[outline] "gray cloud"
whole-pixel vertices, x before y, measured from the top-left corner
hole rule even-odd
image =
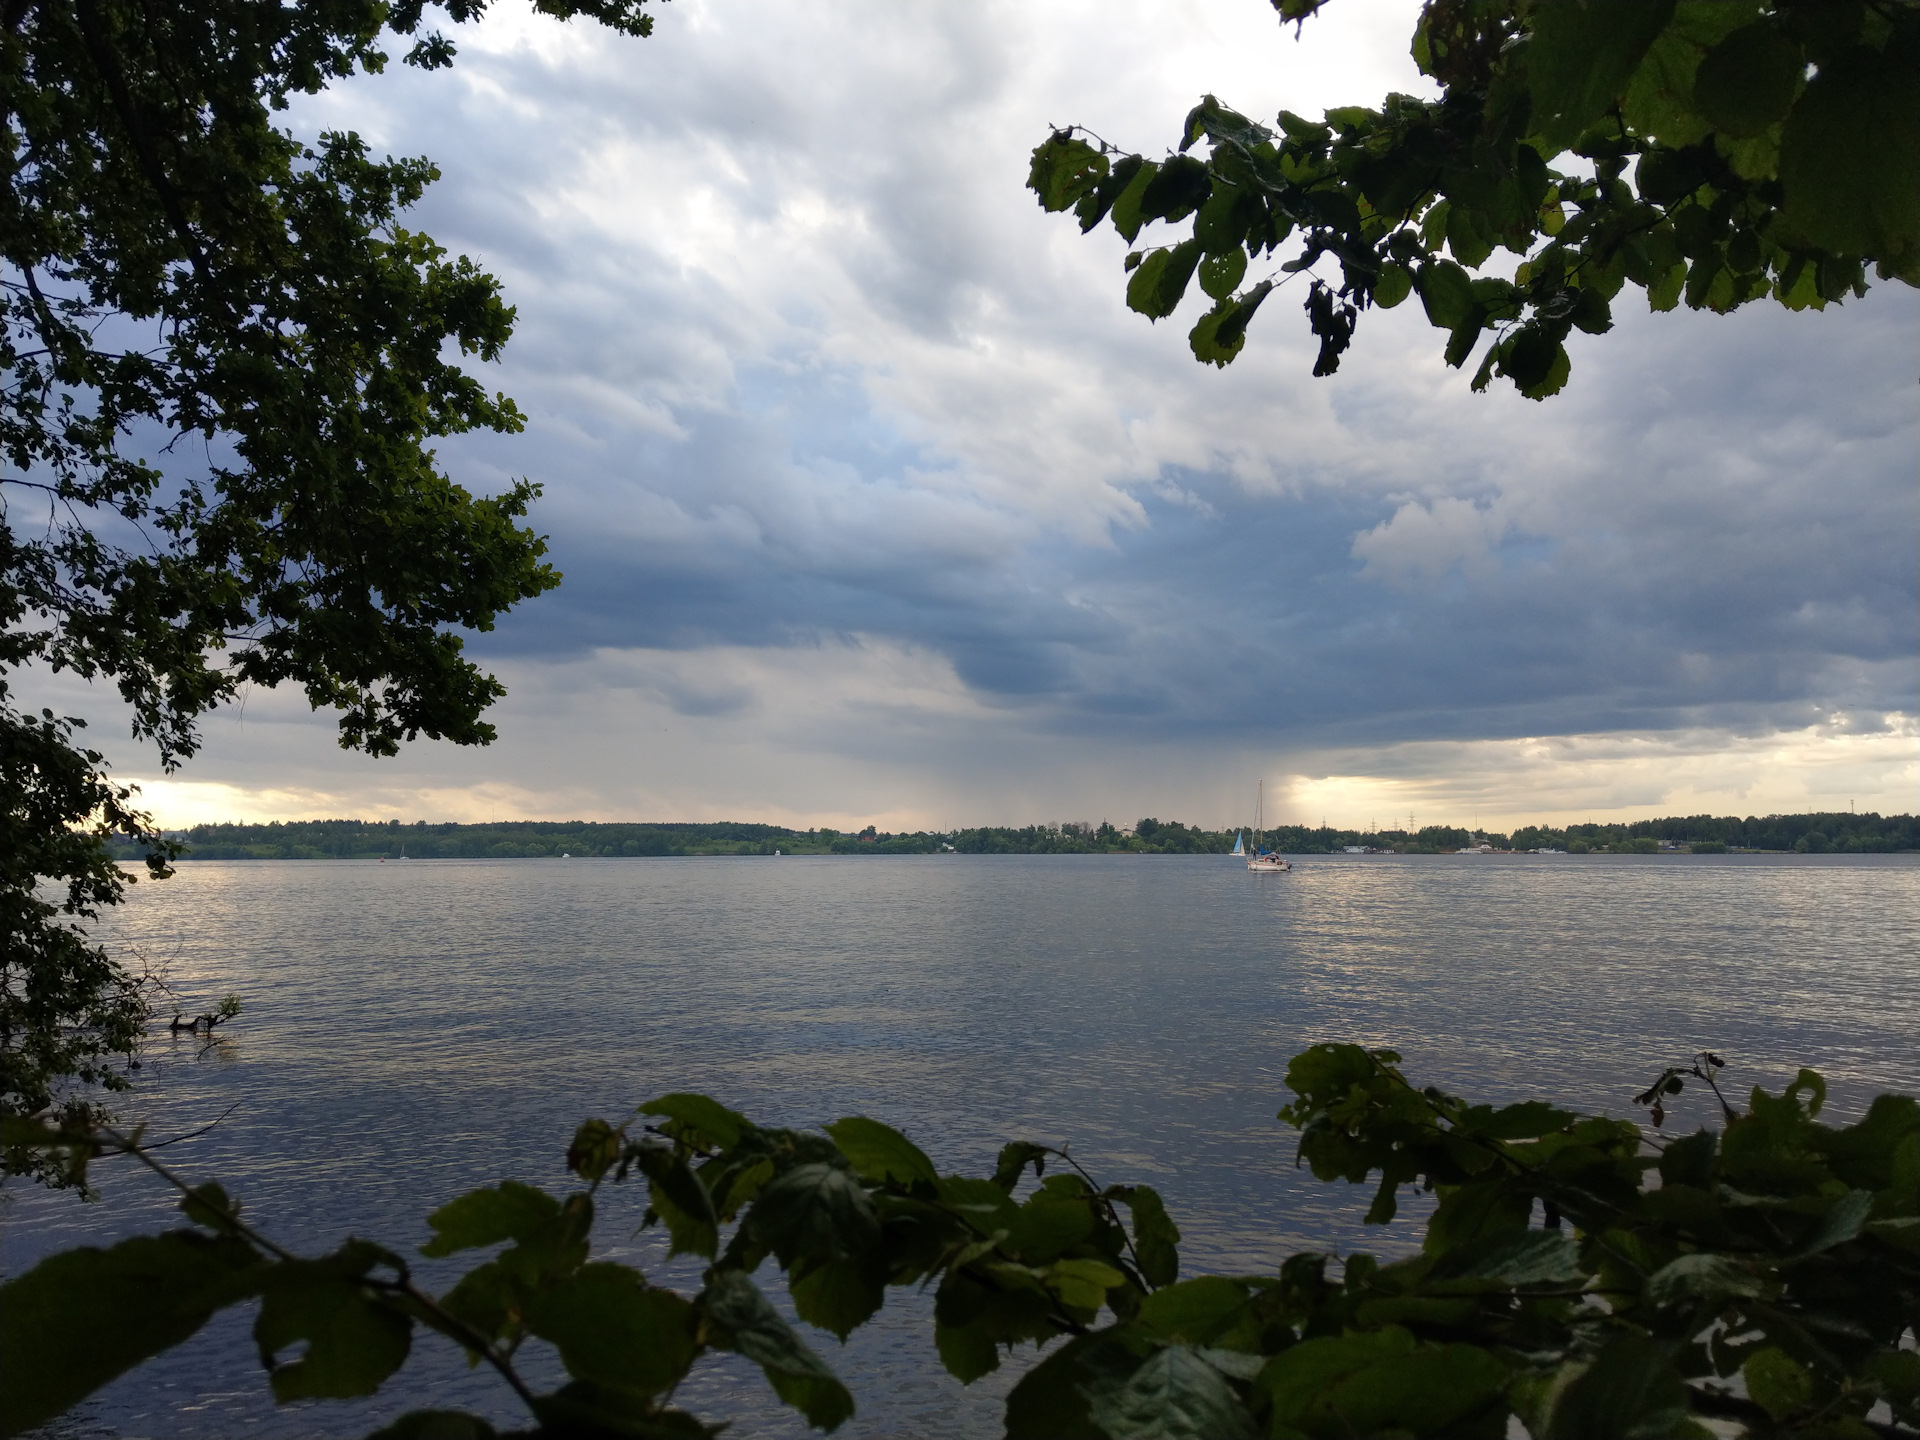
[[[523,438],[463,437],[443,451],[458,476],[483,489],[525,473],[548,487],[536,515],[568,580],[475,647],[524,681],[544,664],[610,694],[629,682],[594,656],[683,653],[689,664],[634,685],[679,716],[726,720],[735,745],[775,744],[737,651],[868,657],[781,671],[781,687],[880,685],[876,645],[952,676],[951,726],[901,722],[899,759],[969,785],[1018,747],[1037,774],[1095,734],[1176,768],[1254,750],[1662,729],[1748,731],[1920,708],[1914,664],[1918,296],[1896,285],[1826,314],[1623,315],[1617,333],[1578,346],[1570,391],[1547,404],[1469,393],[1414,306],[1369,315],[1339,377],[1314,382],[1293,291],[1268,301],[1243,360],[1224,373],[1191,362],[1181,317],[1154,327],[1123,309],[1119,241],[1040,214],[1022,188],[1026,152],[1050,123],[1084,119],[1125,143],[1158,147],[1202,88],[1258,114],[1364,98],[1417,81],[1403,55],[1413,4],[1330,12],[1297,46],[1262,4],[788,6],[677,0],[646,43],[506,12],[467,34],[454,72],[393,74],[333,91],[295,116],[301,125],[353,125],[394,153],[431,153],[446,174],[420,209],[420,227],[500,273],[521,319],[497,381],[530,415]],[[989,718],[995,740],[976,752],[953,738]]]

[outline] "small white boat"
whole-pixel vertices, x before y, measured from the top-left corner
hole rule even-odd
[[[1275,852],[1266,849],[1263,843],[1264,805],[1264,780],[1261,779],[1257,794],[1253,852],[1247,858],[1248,871],[1260,873],[1276,873],[1291,870],[1290,862]],[[1241,853],[1237,848],[1235,853]]]

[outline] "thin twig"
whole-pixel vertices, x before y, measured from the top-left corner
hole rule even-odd
[[[418,1289],[403,1269],[397,1282],[362,1277],[362,1283],[375,1290],[406,1296],[435,1317],[458,1342],[487,1361],[537,1417],[536,1396],[485,1336],[443,1309],[432,1296]],[[214,1204],[189,1186],[165,1166],[147,1156],[146,1147],[113,1129],[103,1127],[100,1132],[120,1145],[120,1153],[132,1155],[180,1193],[219,1215],[232,1230],[284,1263],[298,1263],[301,1259],[243,1221],[232,1207]]]
[[[1146,1277],[1132,1238],[1125,1225],[1121,1223],[1111,1200],[1106,1198],[1103,1189],[1094,1178],[1067,1150],[1041,1146],[1043,1152],[1057,1156],[1076,1170],[1091,1188],[1106,1210],[1110,1220],[1120,1231],[1136,1271],[1149,1290],[1157,1288]]]
[[[240,1107],[241,1102],[236,1102],[218,1117],[200,1128],[165,1140],[141,1145],[140,1150],[149,1151],[196,1138],[208,1133]]]

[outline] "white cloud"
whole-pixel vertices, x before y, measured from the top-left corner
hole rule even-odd
[[[1354,538],[1352,556],[1364,562],[1362,574],[1409,590],[1417,582],[1438,580],[1456,567],[1469,578],[1485,575],[1497,567],[1492,552],[1511,526],[1498,500],[1483,503],[1447,496],[1432,502],[1409,500],[1400,505],[1391,518]]]

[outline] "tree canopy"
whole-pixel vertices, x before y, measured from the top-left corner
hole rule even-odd
[[[76,734],[85,719],[16,709],[17,672],[30,667],[113,684],[169,770],[197,749],[196,719],[247,685],[300,684],[314,705],[340,711],[340,744],[384,756],[418,735],[485,744],[494,734],[482,715],[503,687],[463,655],[462,631],[488,630],[502,611],[557,584],[541,538],[521,523],[538,488],[524,479],[496,497],[470,494],[438,462],[431,443],[469,430],[518,431],[521,414],[463,367],[498,356],[514,321],[494,279],[401,222],[437,172],[427,159],[377,159],[354,133],[299,139],[281,121],[292,99],[388,63],[383,44],[403,41],[406,63],[433,69],[453,63],[453,43],[423,29],[423,0],[261,4],[254,0],[5,0],[0,62],[6,109],[0,195],[0,867],[0,1110],[30,1111],[50,1103],[61,1076],[110,1081],[142,1014],[137,985],[76,928],[125,883],[101,847],[109,831],[143,835],[154,874],[164,873],[168,848]],[[537,0],[538,11],[647,35],[646,0]],[[487,0],[448,0],[453,22],[478,18]]]
[[[1157,160],[1119,150],[1078,125],[1054,133],[1034,151],[1029,184],[1047,211],[1073,211],[1084,233],[1107,221],[1131,244],[1158,221],[1168,228],[1127,255],[1126,303],[1153,321],[1172,315],[1195,278],[1211,304],[1188,332],[1195,359],[1223,367],[1243,351],[1253,316],[1279,286],[1305,275],[1308,324],[1319,342],[1315,376],[1335,373],[1364,312],[1418,297],[1455,368],[1479,354],[1474,390],[1501,376],[1534,400],[1558,393],[1570,377],[1569,334],[1609,331],[1616,297],[1631,284],[1657,312],[1685,305],[1721,314],[1766,297],[1797,311],[1865,294],[1869,275],[1920,285],[1920,5],[1911,0],[1649,0],[1629,5],[1565,0],[1428,0],[1411,41],[1415,63],[1441,90],[1438,100],[1392,93],[1380,107],[1337,106],[1317,121],[1283,110],[1270,128],[1207,96],[1188,115],[1177,151]],[[1271,0],[1298,28],[1328,0]]]

